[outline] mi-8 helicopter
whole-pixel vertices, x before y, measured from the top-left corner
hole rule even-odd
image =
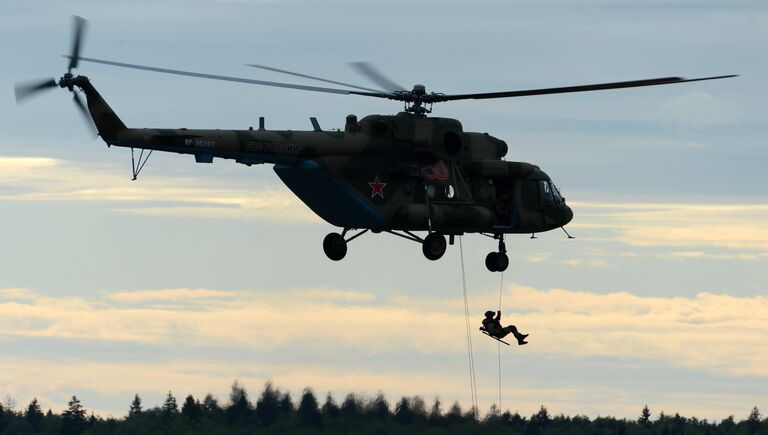
[[[359,70],[381,88],[368,88],[259,65],[251,66],[345,87],[341,88],[320,87],[206,74],[146,66],[82,57],[80,53],[86,20],[74,16],[73,42],[67,72],[60,78],[16,86],[17,101],[45,89],[60,87],[72,92],[77,106],[94,126],[107,145],[142,150],[137,162],[132,159],[135,180],[153,150],[194,155],[198,163],[210,163],[216,158],[231,159],[246,165],[273,163],[276,174],[306,205],[327,222],[343,230],[325,235],[323,250],[329,259],[337,261],[345,258],[348,243],[367,232],[392,234],[421,244],[424,256],[431,261],[441,258],[456,235],[480,233],[498,241],[498,250],[488,254],[484,262],[489,271],[504,271],[509,263],[504,240],[506,234],[533,234],[562,228],[572,220],[574,214],[548,175],[534,164],[502,160],[509,150],[505,142],[486,133],[465,132],[459,120],[428,116],[434,103],[470,99],[489,99],[649,86],[735,77],[731,75],[689,79],[673,77],[552,88],[484,93],[450,94],[427,92],[425,86],[418,84],[407,90],[388,79],[368,64],[356,64]],[[258,129],[238,130],[164,129],[127,128],[85,76],[71,74],[81,61],[156,72],[309,91],[383,98],[404,103],[404,110],[394,115],[347,116],[344,130],[325,131],[312,117],[313,131],[266,131],[262,117]],[[87,105],[80,99],[78,90],[86,95]],[[426,231],[424,238],[415,234]]]

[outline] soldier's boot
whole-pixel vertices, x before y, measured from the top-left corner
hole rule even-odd
[[[528,342],[524,340],[530,335],[528,334],[524,334],[517,333],[515,336],[518,342],[518,345],[523,345],[528,343]]]

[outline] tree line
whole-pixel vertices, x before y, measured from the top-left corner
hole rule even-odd
[[[0,435],[31,434],[95,435],[100,434],[292,434],[304,433],[321,435],[409,433],[432,434],[452,434],[457,433],[540,435],[578,434],[635,435],[669,435],[768,434],[768,418],[763,418],[757,407],[753,408],[746,418],[738,422],[731,416],[718,422],[661,413],[654,417],[646,405],[636,420],[599,417],[553,415],[543,406],[531,416],[523,416],[516,412],[501,412],[495,405],[482,417],[475,409],[463,410],[457,401],[445,410],[439,398],[429,405],[419,397],[403,397],[392,406],[381,393],[371,399],[348,393],[339,405],[329,393],[321,404],[312,389],[306,388],[296,403],[288,392],[283,392],[268,383],[255,402],[237,380],[232,384],[228,402],[223,404],[209,393],[201,400],[188,394],[180,405],[170,390],[161,406],[146,408],[140,396],[136,394],[123,418],[103,418],[88,412],[75,395],[61,413],[43,412],[35,397],[24,410],[15,410],[15,404],[9,396],[0,407]]]

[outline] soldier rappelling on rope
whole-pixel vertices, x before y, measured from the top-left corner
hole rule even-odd
[[[502,327],[500,322],[501,316],[501,312],[485,311],[485,318],[482,322],[483,326],[479,329],[493,338],[500,340],[509,334],[512,333],[518,341],[518,345],[522,345],[527,344],[526,338],[529,334],[521,334],[514,325],[509,325],[505,327]]]

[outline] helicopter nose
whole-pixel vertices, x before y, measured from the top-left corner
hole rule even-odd
[[[571,208],[566,205],[563,205],[563,222],[561,226],[563,226],[569,223],[573,218],[574,214]]]

